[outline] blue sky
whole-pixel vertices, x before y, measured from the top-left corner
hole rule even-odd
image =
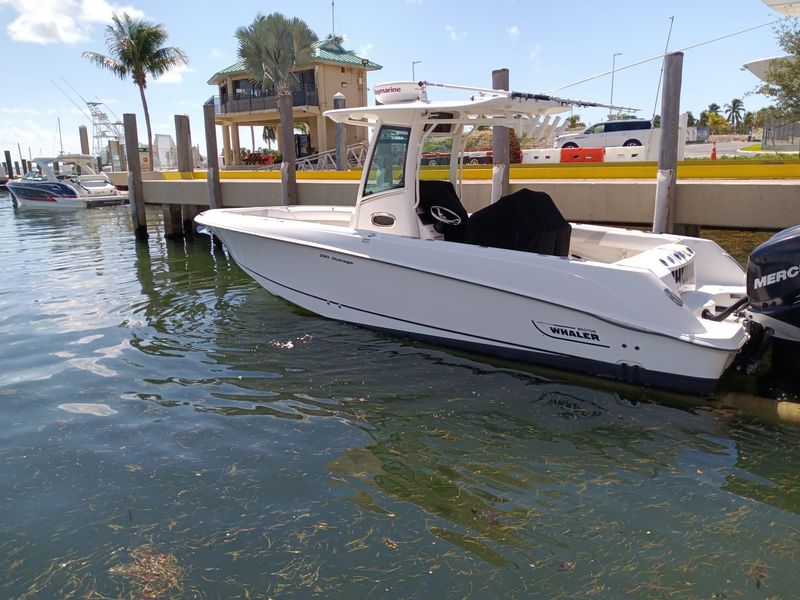
[[[490,87],[492,69],[508,67],[513,91],[550,92],[565,97],[602,102],[610,101],[611,81],[610,75],[560,90],[564,85],[610,70],[615,52],[617,69],[663,53],[672,16],[674,20],[669,49],[673,51],[773,21],[781,17],[760,0],[740,0],[724,4],[700,0],[663,2],[648,0],[574,0],[568,4],[533,0],[374,0],[370,3],[353,0],[335,0],[335,33],[345,36],[345,47],[384,66],[381,71],[370,73],[368,84],[411,79],[413,60],[418,80]],[[168,44],[182,48],[190,58],[189,68],[148,83],[147,93],[154,133],[174,134],[174,114],[189,114],[194,141],[204,150],[202,105],[215,91],[206,81],[215,72],[237,61],[234,30],[250,23],[257,13],[279,12],[304,19],[321,38],[332,31],[331,1],[279,2],[131,0],[131,4],[115,4],[106,0],[0,0],[0,54],[3,58],[0,101],[0,151],[9,149],[18,160],[18,142],[25,157],[59,152],[58,121],[60,117],[64,151],[79,151],[78,125],[90,123],[50,80],[82,104],[65,79],[88,101],[102,101],[121,119],[123,113],[136,112],[141,140],[146,137],[142,110],[137,87],[95,67],[80,55],[85,50],[105,52],[104,29],[114,11],[124,11],[163,24],[169,33]],[[741,97],[747,110],[756,110],[770,103],[763,97],[749,94],[759,81],[740,67],[745,62],[781,54],[771,25],[685,51],[681,107],[697,115],[711,103],[724,104]],[[614,78],[614,103],[641,108],[640,116],[652,116],[661,63],[657,60],[617,72]],[[599,121],[607,111],[600,109],[575,109],[586,123]],[[249,144],[250,136],[242,134],[242,144]]]

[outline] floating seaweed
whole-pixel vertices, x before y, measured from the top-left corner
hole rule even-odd
[[[131,562],[113,567],[109,571],[112,576],[118,576],[130,580],[136,589],[139,598],[146,600],[154,600],[173,595],[171,592],[179,592],[182,588],[182,582],[185,575],[174,554],[159,552],[154,546],[144,545],[133,549],[130,553]]]

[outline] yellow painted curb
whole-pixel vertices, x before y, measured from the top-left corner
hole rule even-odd
[[[655,179],[657,172],[657,162],[639,162],[635,163],[619,163],[543,164],[538,165],[522,164],[511,165],[510,176],[511,180],[535,179]],[[696,161],[692,160],[678,163],[677,179],[783,179],[800,178],[800,160],[773,161],[769,160]],[[297,180],[359,181],[361,176],[361,168],[347,171],[297,171]],[[224,180],[251,179],[280,180],[280,171],[222,171],[219,177]],[[492,165],[479,165],[464,167],[463,174],[464,180],[491,180]],[[444,166],[442,168],[426,167],[420,169],[420,177],[425,180],[448,179],[450,167]],[[162,172],[163,180],[206,179],[206,171],[191,172]]]

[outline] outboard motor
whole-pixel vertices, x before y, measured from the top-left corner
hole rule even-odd
[[[795,373],[800,369],[800,224],[779,232],[756,248],[749,257],[747,269],[747,293],[750,304],[748,311],[755,321],[773,330],[773,345],[772,364],[779,369],[793,369]]]

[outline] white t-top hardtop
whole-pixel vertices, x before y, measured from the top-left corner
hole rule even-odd
[[[337,123],[370,127],[379,122],[398,124],[410,124],[418,120],[423,113],[436,114],[440,117],[431,120],[438,122],[446,122],[451,119],[441,118],[441,113],[454,113],[452,120],[465,123],[487,119],[493,120],[495,124],[513,126],[523,121],[565,112],[571,108],[569,104],[557,101],[503,96],[488,96],[473,99],[442,101],[416,101],[401,103],[329,110],[324,112],[325,116]]]

